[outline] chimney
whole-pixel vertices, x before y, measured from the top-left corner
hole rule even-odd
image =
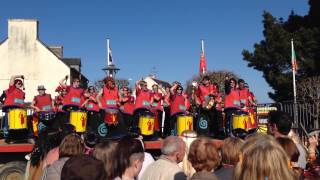
[[[9,19],[8,22],[8,38],[17,42],[21,41],[21,43],[25,42],[26,41],[33,41],[37,39],[38,37],[38,21],[34,19]]]
[[[61,59],[63,58],[63,46],[49,46],[49,49],[57,56]]]

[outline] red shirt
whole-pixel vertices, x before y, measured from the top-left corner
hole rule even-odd
[[[45,111],[53,111],[52,103],[52,99],[50,94],[45,94],[43,95],[39,95],[35,96],[33,100],[35,103],[34,105],[40,109],[40,110]]]
[[[4,106],[17,106],[23,108],[24,108],[24,104],[25,94],[21,89],[17,88],[13,85],[12,85],[4,92],[6,93],[6,97],[4,102]]]
[[[134,97],[132,96],[128,96],[124,97],[129,99],[128,100],[124,102],[122,102],[122,104],[120,108],[121,112],[132,115],[134,111],[135,104],[134,103]]]
[[[218,91],[216,87],[212,84],[210,84],[207,86],[201,85],[199,86],[197,91],[197,95],[199,98],[202,104],[205,100],[207,99],[205,98],[209,98],[207,96],[211,94],[213,95],[218,93]]]
[[[152,92],[151,95],[152,98],[153,96],[153,101],[151,105],[153,109],[157,110],[161,110],[161,111],[163,110],[162,106],[161,101],[163,97],[161,93],[156,93]],[[154,98],[159,98],[159,99],[158,101]]]
[[[145,90],[147,91],[142,90],[139,88],[137,88],[136,91],[136,98],[135,109],[139,109],[142,108],[146,109],[150,109],[151,105],[151,91],[149,90]]]

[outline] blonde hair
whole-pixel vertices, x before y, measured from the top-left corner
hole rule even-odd
[[[221,153],[222,163],[230,165],[236,165],[239,161],[239,157],[241,152],[241,148],[243,144],[243,142],[240,138],[236,137],[230,137],[226,139],[225,139],[221,149]]]
[[[289,168],[289,159],[283,149],[276,141],[272,136],[268,135],[259,135],[250,136],[242,146],[241,151],[240,161],[237,165],[234,172],[234,180],[241,180],[245,179],[256,180],[261,180],[265,179],[272,180],[289,179],[287,180],[297,179],[294,175],[292,169]]]

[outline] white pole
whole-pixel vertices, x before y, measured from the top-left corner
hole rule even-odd
[[[109,55],[110,51],[109,53],[110,48],[109,41],[110,40],[108,37],[107,42],[107,66],[111,65],[109,57]]]
[[[201,56],[204,56],[205,58],[205,53],[204,50],[205,52],[204,47],[204,41],[202,38],[201,43]],[[204,68],[203,66],[202,73],[204,75],[206,73]]]
[[[294,123],[298,123],[297,120],[297,107],[296,92],[296,82],[295,78],[296,70],[296,62],[293,61],[296,61],[296,58],[294,50],[293,39],[291,39],[291,51],[292,55],[291,59],[292,69],[293,81],[293,85],[294,101]]]

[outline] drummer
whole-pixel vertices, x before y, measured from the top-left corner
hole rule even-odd
[[[37,89],[39,94],[36,96],[34,98],[30,106],[30,107],[34,109],[35,111],[34,115],[40,118],[39,114],[41,112],[53,112],[54,103],[53,102],[50,94],[46,94],[44,85],[39,85]],[[41,130],[45,125],[42,123],[37,122],[33,122],[34,123],[38,126],[38,130]],[[56,124],[55,127],[46,127],[49,128],[53,128],[57,129],[58,127]],[[40,119],[38,120],[42,121]],[[54,124],[51,125],[54,126]]]
[[[82,107],[84,107],[87,109],[88,113],[87,112],[88,121],[87,126],[88,124],[88,131],[97,135],[101,137],[105,137],[106,135],[104,131],[98,130],[102,128],[99,126],[105,126],[102,116],[101,112],[100,114],[100,109],[98,104],[97,97],[98,94],[95,87],[93,86],[89,86],[86,91],[86,96],[87,96],[83,104],[82,103]]]
[[[229,136],[231,135],[232,125],[232,117],[234,113],[240,110],[240,100],[239,91],[237,88],[237,81],[233,78],[229,78],[229,76],[226,76],[225,83],[225,90],[224,105],[224,109],[226,120],[226,135]]]
[[[63,99],[63,110],[68,111],[75,110],[79,110],[81,107],[82,103],[84,99],[84,89],[80,87],[80,80],[77,78],[73,78],[71,87],[70,85],[69,87],[66,83],[68,79],[68,76],[65,76],[59,83],[62,88],[66,89],[67,93]]]
[[[7,112],[11,109],[20,108],[25,108],[24,99],[25,101],[25,95],[23,83],[24,77],[23,75],[13,75],[15,76],[11,76],[8,89],[4,91],[5,93],[4,103],[2,109],[2,111],[7,113]],[[4,117],[3,130],[5,139],[8,135],[8,119],[7,114]]]
[[[174,82],[173,85],[170,90],[171,92],[171,101],[170,112],[171,118],[170,125],[171,135],[175,135],[175,128],[177,125],[177,117],[178,115],[182,115],[187,113],[187,109],[188,103],[186,96],[183,93],[183,87],[178,82]]]
[[[133,96],[132,95],[132,91],[128,87],[124,87],[123,86],[122,91],[120,98],[120,110],[126,126],[126,128],[130,128],[132,126],[134,106],[134,100],[135,100]]]
[[[202,113],[208,116],[209,120],[208,125],[209,123],[209,135],[212,136],[216,136],[218,135],[219,125],[218,127],[219,122],[215,118],[215,114],[216,110],[214,106],[213,107],[215,97],[217,96],[218,91],[215,85],[210,82],[210,77],[208,76],[204,76],[202,79],[201,83],[197,88],[197,101],[195,102],[199,102],[200,108]]]
[[[138,130],[139,117],[145,113],[148,112],[150,112],[151,104],[151,92],[147,87],[147,82],[142,80],[138,81],[137,81],[135,86],[136,90],[136,99],[134,112],[134,116],[133,129]]]
[[[99,92],[96,98],[97,101],[100,109],[102,109],[111,108],[118,109],[119,101],[119,95],[118,88],[116,87],[114,79],[111,77],[107,77],[102,81],[104,82],[104,86]]]
[[[239,79],[238,82],[238,87],[240,99],[240,105],[243,111],[248,112],[248,107],[249,109],[250,102],[252,102],[249,89],[245,87],[245,81],[243,79]]]
[[[63,109],[63,102],[64,98],[67,93],[67,90],[59,85],[56,89],[55,92],[58,92],[58,96],[56,96],[54,100],[54,104],[56,115],[56,120],[59,125],[59,128],[62,128],[63,126],[63,124],[68,123],[67,119],[67,115]]]
[[[159,92],[159,86],[157,84],[153,84],[152,86],[151,97],[151,108],[152,110],[155,115],[157,122],[154,123],[158,125],[156,126],[155,124],[155,131],[156,135],[162,137],[162,117],[163,113],[162,100],[163,98],[162,93]]]

